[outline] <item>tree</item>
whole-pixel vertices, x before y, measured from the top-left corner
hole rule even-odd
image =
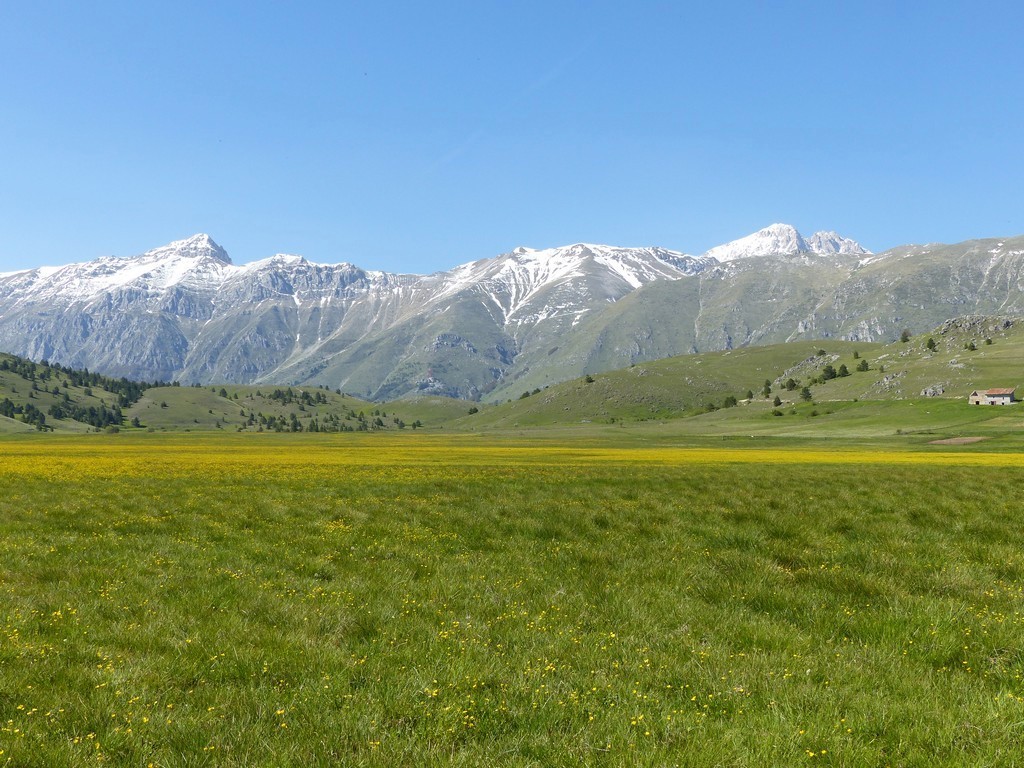
[[[869,366],[866,359],[861,359],[857,367],[857,371],[864,372],[869,370]]]
[[[812,394],[810,388],[805,386],[801,389],[800,396],[803,401],[810,401],[812,398]]]
[[[766,399],[770,395],[772,391],[771,382],[769,379],[766,379],[763,386],[762,390],[762,394]]]
[[[974,341],[970,341],[965,347],[966,349],[970,351],[976,351],[977,347]]]
[[[937,345],[933,338],[929,337],[926,343],[926,347],[929,351],[933,351],[933,352],[937,349]]]
[[[737,397],[730,395],[725,398],[723,403],[723,407],[727,408],[734,407],[738,404]]]
[[[853,354],[853,358],[855,359],[859,359],[860,356],[858,351],[854,349]]]
[[[821,377],[822,381],[830,380],[836,378],[837,374],[836,370],[831,364],[827,364],[822,370]]]
[[[840,377],[845,377],[850,375],[850,372],[845,364],[841,364],[838,370],[837,375]]]
[[[788,391],[794,391],[799,386],[795,379],[789,378],[785,384],[785,389]]]
[[[777,407],[781,406],[782,402],[781,397],[777,395],[774,399],[773,404],[776,408]]]
[[[747,400],[751,400],[754,398],[754,394],[752,390],[748,390],[746,394],[746,398]]]
[[[904,329],[901,333],[900,337],[900,341],[904,343],[908,342],[911,338],[911,333],[908,329]]]

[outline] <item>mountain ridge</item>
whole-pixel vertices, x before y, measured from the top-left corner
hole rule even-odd
[[[1024,238],[1002,238],[945,246],[904,246],[876,255],[834,232],[819,232],[806,239],[790,225],[774,225],[696,256],[657,247],[631,248],[584,243],[545,249],[519,248],[424,276],[366,270],[347,262],[320,264],[286,253],[238,266],[209,235],[195,235],[130,258],[104,257],[90,262],[0,275],[0,348],[13,353],[135,378],[195,382],[316,383],[379,399],[415,393],[497,400],[528,384],[530,388],[659,357],[804,338],[893,339],[905,326],[932,327],[962,311],[1007,311],[1020,306]]]

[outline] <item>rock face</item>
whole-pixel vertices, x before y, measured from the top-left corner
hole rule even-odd
[[[775,225],[696,257],[659,248],[623,248],[586,244],[539,250],[523,248],[426,276],[367,271],[350,264],[315,264],[297,256],[279,255],[244,266],[233,265],[226,252],[206,235],[197,235],[131,258],[104,258],[84,263],[0,275],[0,350],[129,378],[206,383],[217,382],[323,384],[372,398],[392,398],[416,392],[494,400],[567,378],[670,355],[805,338],[894,339],[905,328],[918,332],[965,314],[1015,315],[1024,312],[1024,238],[972,241],[953,246],[906,246],[875,255],[835,233],[820,232],[806,239],[788,225]]]

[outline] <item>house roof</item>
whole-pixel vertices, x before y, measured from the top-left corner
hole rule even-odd
[[[992,396],[998,396],[1013,395],[1015,391],[1015,388],[995,388],[987,390],[985,394]]]

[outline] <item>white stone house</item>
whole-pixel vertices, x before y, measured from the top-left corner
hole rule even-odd
[[[982,391],[975,390],[971,393],[968,399],[969,404],[976,405],[1008,405],[1016,402],[1014,388],[996,388]]]

